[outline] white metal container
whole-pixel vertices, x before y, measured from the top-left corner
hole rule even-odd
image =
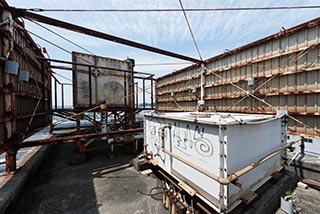
[[[212,205],[215,210],[219,212],[228,212],[240,203],[240,199],[251,191],[256,189],[265,182],[267,177],[281,168],[282,164],[281,153],[277,154],[260,165],[256,167],[252,165],[254,169],[243,175],[238,178],[238,184],[242,183],[241,187],[232,183],[226,184],[222,184],[211,177],[202,172],[207,171],[211,176],[215,175],[223,179],[260,159],[278,149],[286,144],[285,121],[282,119],[285,113],[276,115],[263,115],[216,113],[185,112],[183,113],[151,113],[145,114],[145,143],[147,144],[146,151],[152,154],[153,161],[164,170],[168,172],[193,188]],[[193,166],[188,165],[186,162],[190,162]],[[182,158],[185,162],[178,159]]]

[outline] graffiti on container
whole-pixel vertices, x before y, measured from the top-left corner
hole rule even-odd
[[[206,162],[204,158],[210,157],[213,155],[214,151],[213,145],[209,139],[205,137],[205,128],[197,125],[195,126],[188,124],[181,124],[177,122],[173,122],[172,129],[165,129],[164,141],[166,145],[165,146],[168,150],[172,151],[172,147],[182,153],[186,156],[198,158],[200,160]],[[161,127],[166,124],[168,124],[168,121],[158,118],[152,118],[148,124],[149,128],[148,139],[148,144],[151,146],[154,157],[158,157],[164,164],[166,159],[166,154],[162,150]]]
[[[214,150],[210,140],[204,137],[205,129],[204,127],[199,127],[198,125],[194,126],[195,127],[191,129],[190,125],[188,124],[187,123],[185,128],[181,127],[180,128],[180,124],[175,122],[173,128],[173,141],[176,142],[175,147],[186,155],[191,156],[194,150],[199,156],[200,157],[209,157],[213,155]]]
[[[162,143],[161,140],[161,128],[164,123],[165,125],[165,121],[161,119],[157,118],[154,118],[156,121],[151,120],[149,125],[150,127],[149,131],[150,130],[149,134],[150,138],[148,143],[152,144],[155,149],[153,152],[153,156],[155,157],[159,157],[160,160],[164,163],[165,163],[166,157],[165,153],[161,150]],[[168,137],[166,134],[165,137],[165,141],[166,141]]]

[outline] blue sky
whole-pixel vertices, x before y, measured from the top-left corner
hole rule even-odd
[[[277,32],[283,27],[288,28],[302,23],[319,16],[320,9],[302,9],[300,10],[278,10],[256,11],[226,11],[204,12],[191,12],[187,13],[192,28],[203,58],[207,59],[221,53],[226,49],[233,49]],[[82,13],[42,12],[41,14],[90,28],[110,34],[196,58],[199,58],[186,25],[182,12],[131,13]],[[15,7],[24,8],[77,9],[136,9],[159,8],[180,8],[179,0],[108,0],[76,0],[57,0],[53,1],[43,0],[7,0],[8,4]],[[110,42],[58,28],[47,26],[51,29],[79,44],[97,55],[115,58],[124,59],[128,57],[136,59],[136,64],[152,63],[183,62],[183,61]],[[199,0],[183,0],[185,8],[255,7],[307,5],[319,5],[319,0],[270,0],[266,1],[258,0],[213,0],[209,1]],[[31,22],[26,21],[26,28],[34,33],[46,38],[54,43],[71,51],[85,52]],[[136,70],[155,73],[157,78],[187,65],[176,65],[174,66],[137,66]],[[33,38],[39,45],[46,47],[51,57],[56,59],[71,60],[70,55],[41,40]],[[61,73],[66,76],[71,77],[70,73]]]

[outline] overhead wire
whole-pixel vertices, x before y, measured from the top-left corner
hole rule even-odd
[[[71,82],[73,82],[73,80],[62,75],[57,73],[57,72],[52,71],[53,74],[55,74],[55,76],[60,76],[60,77],[65,79]]]
[[[202,62],[202,59],[201,54],[196,41],[189,22],[186,13],[186,11],[194,12],[197,11],[216,11],[237,10],[270,10],[297,9],[313,9],[320,8],[320,6],[297,6],[275,7],[253,8],[217,8],[195,9],[184,9],[183,5],[181,0],[179,0],[180,6],[181,6],[181,10],[177,9],[167,9],[166,12],[175,11],[182,11],[186,20],[189,30],[196,48],[200,58]],[[72,10],[73,13],[74,12],[91,12],[89,11],[96,12],[101,11],[101,12],[105,11],[106,12],[110,11],[111,12],[157,12],[164,11],[164,9],[147,9],[145,10],[94,10]],[[246,92],[248,94],[245,98],[249,95],[258,100],[271,107],[276,108],[270,104],[259,98],[250,93]],[[46,9],[28,9],[37,12],[39,12],[50,11]],[[66,49],[60,47],[43,38],[41,38],[53,45],[69,53]],[[308,125],[292,117],[296,122],[303,124],[303,125],[308,127]],[[59,11],[62,12],[70,11],[71,13],[71,10],[66,10],[64,9]],[[29,31],[29,33],[30,33],[38,37],[40,37],[39,36]],[[233,85],[239,89],[240,89],[244,90],[234,84]],[[56,9],[54,10],[50,10],[52,11],[60,12]]]
[[[176,8],[168,8],[160,9],[156,8],[144,9],[54,9],[46,8],[48,9],[42,8],[20,8],[28,11],[37,12],[127,12],[131,13],[138,12],[179,12],[183,11],[190,12],[200,12],[221,11],[251,11],[272,10],[287,10],[308,9],[319,9],[320,5],[300,5],[296,6],[285,6],[263,7],[240,7],[218,8],[188,8],[184,9]]]
[[[62,50],[67,53],[71,54],[73,53],[67,50],[68,49],[63,48],[60,46],[55,44],[47,39],[43,38],[45,37],[40,36],[37,34],[30,31],[31,30],[26,30],[27,32],[36,37],[56,47],[57,48]]]
[[[47,39],[46,39],[41,36],[30,31],[25,29],[27,32],[33,35],[46,42],[62,50],[67,53],[71,54],[73,53],[64,48],[60,46],[55,44]],[[70,81],[72,81],[72,80],[66,77],[55,72],[53,72],[54,74],[59,76]],[[125,97],[123,97],[119,98],[116,100],[121,99]],[[66,119],[70,119],[73,117],[70,117]],[[143,92],[141,91],[139,92],[137,93],[139,93]],[[114,102],[115,102],[115,100],[111,101]],[[147,93],[149,92],[147,91],[146,91]],[[132,95],[127,95],[130,96]],[[147,90],[146,88],[145,90]]]
[[[23,29],[27,32],[44,41],[65,52],[72,55],[72,52],[58,45],[43,37],[37,34],[32,32],[32,31],[25,29]],[[97,66],[96,65],[84,58],[79,56],[79,60],[80,59],[90,64],[87,65]],[[82,49],[95,56],[96,56],[95,54],[91,52],[77,44],[72,42],[71,40],[72,44],[73,44],[80,47]],[[69,42],[71,41],[66,38],[63,39],[67,39],[65,40]],[[62,37],[64,36],[60,35],[61,38],[64,38]],[[191,63],[184,63],[187,64],[193,64]],[[58,35],[60,34],[56,33],[54,33]],[[138,72],[140,71],[135,71]],[[144,72],[139,72],[142,73]],[[145,73],[144,75],[146,75]]]
[[[288,69],[288,67],[281,69],[278,73],[272,76],[267,80],[257,87],[251,92],[252,94],[259,90],[260,89],[276,77],[280,75],[285,73]],[[293,63],[295,63],[305,54],[309,52],[305,50],[309,50],[309,49],[314,46],[310,46],[300,52],[294,61],[290,61],[289,59],[289,65]],[[240,103],[248,97],[250,96],[248,94],[241,99],[236,102],[232,105],[231,104],[227,110],[229,110],[233,107]],[[273,63],[270,63],[270,65],[273,65]]]
[[[203,61],[199,48],[194,35],[189,21],[185,10],[184,11],[184,7],[182,1],[183,0],[179,0],[180,6],[182,10],[184,17],[190,33],[192,37],[192,39],[198,53],[199,57],[202,63],[202,61]]]
[[[134,65],[137,66],[163,66],[178,65],[190,65],[193,63],[189,63],[187,62],[185,63],[138,63]]]
[[[247,91],[233,83],[230,83],[231,85],[235,87],[241,91],[246,93],[246,95],[243,99],[242,97],[243,100],[248,97],[251,97],[261,102],[270,107],[271,107],[276,110],[280,110],[278,108],[267,102],[263,99],[261,99],[248,91]],[[288,117],[300,124],[304,126],[305,127],[312,129],[315,133],[320,134],[320,132],[316,129],[306,124],[290,115],[288,115]],[[223,80],[224,79],[223,77],[219,75],[214,72],[212,72],[212,74]],[[205,70],[210,71],[210,70],[205,67]]]
[[[45,26],[30,19],[30,21],[39,26],[50,32],[63,39],[72,44],[88,53],[93,54],[91,55],[95,55],[94,53],[87,49],[83,47],[69,39],[54,31],[46,27]]]

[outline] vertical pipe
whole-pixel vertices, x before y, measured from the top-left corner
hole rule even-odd
[[[98,90],[98,78],[99,72],[98,70],[95,70],[95,100],[94,105],[97,105],[98,101],[99,103]],[[94,56],[95,66],[98,66],[98,57],[96,56]],[[96,69],[96,67],[94,68]]]
[[[41,72],[42,85],[43,83],[42,88],[42,98],[41,103],[42,101],[42,111],[43,111],[47,110],[45,108],[45,102],[46,98],[45,93],[46,86],[45,79],[45,72],[44,61],[42,61],[41,68],[41,70],[42,74]]]
[[[200,69],[201,75],[200,83],[201,85],[201,101],[205,100],[204,99],[204,93],[205,87],[204,89],[205,83],[205,73],[204,64],[201,64],[201,71]]]
[[[122,72],[124,73],[124,104],[126,108],[127,106],[127,85],[126,72]]]
[[[58,80],[54,79],[54,84],[55,90],[54,88],[55,94],[55,109],[57,109],[57,81]]]
[[[138,82],[136,82],[135,85],[135,93],[136,99],[135,97],[136,101],[135,99],[136,107],[137,108],[139,108],[138,97],[138,90],[139,90],[138,86]]]
[[[171,214],[176,214],[176,203],[174,199],[171,203]]]
[[[64,109],[64,84],[61,84],[61,90],[62,104],[62,109]]]
[[[145,79],[143,79],[143,108],[145,108]]]
[[[110,157],[112,158],[114,154],[114,143],[111,144]]]
[[[94,124],[94,126],[95,132],[97,127],[96,125],[96,121],[97,123],[96,118],[96,113],[98,112],[94,111],[93,114],[93,118],[95,126]]]
[[[155,97],[154,95],[155,101],[155,110],[157,113],[159,105],[158,104],[158,95],[157,97],[158,91],[157,86],[157,82],[155,82],[154,86],[155,84]]]
[[[106,99],[105,101],[104,99],[100,101],[101,117],[101,132],[106,133],[107,129],[107,122],[106,107]],[[103,135],[102,140],[106,140],[107,138],[108,137],[104,136]]]
[[[81,127],[79,126],[81,126],[80,122],[81,122],[80,118],[81,120],[79,113],[76,117],[76,123],[77,135],[80,135],[81,133]],[[76,142],[76,152],[81,152],[81,142],[82,141],[78,140]]]
[[[6,152],[6,172],[8,173],[15,172],[16,170],[16,158],[17,150],[11,150],[11,149]]]
[[[153,102],[154,96],[153,82],[154,80],[153,79],[153,75],[149,78],[151,78],[151,106],[152,110],[154,107],[154,102],[153,104],[154,100]]]
[[[169,209],[170,203],[170,196],[168,192],[166,192],[165,195],[165,205],[164,205],[166,209]]]
[[[162,200],[163,206],[165,206],[166,200],[166,191],[163,191],[163,196]]]
[[[89,66],[88,78],[89,84],[89,107],[92,108],[92,77],[91,72],[92,74],[91,66]]]

